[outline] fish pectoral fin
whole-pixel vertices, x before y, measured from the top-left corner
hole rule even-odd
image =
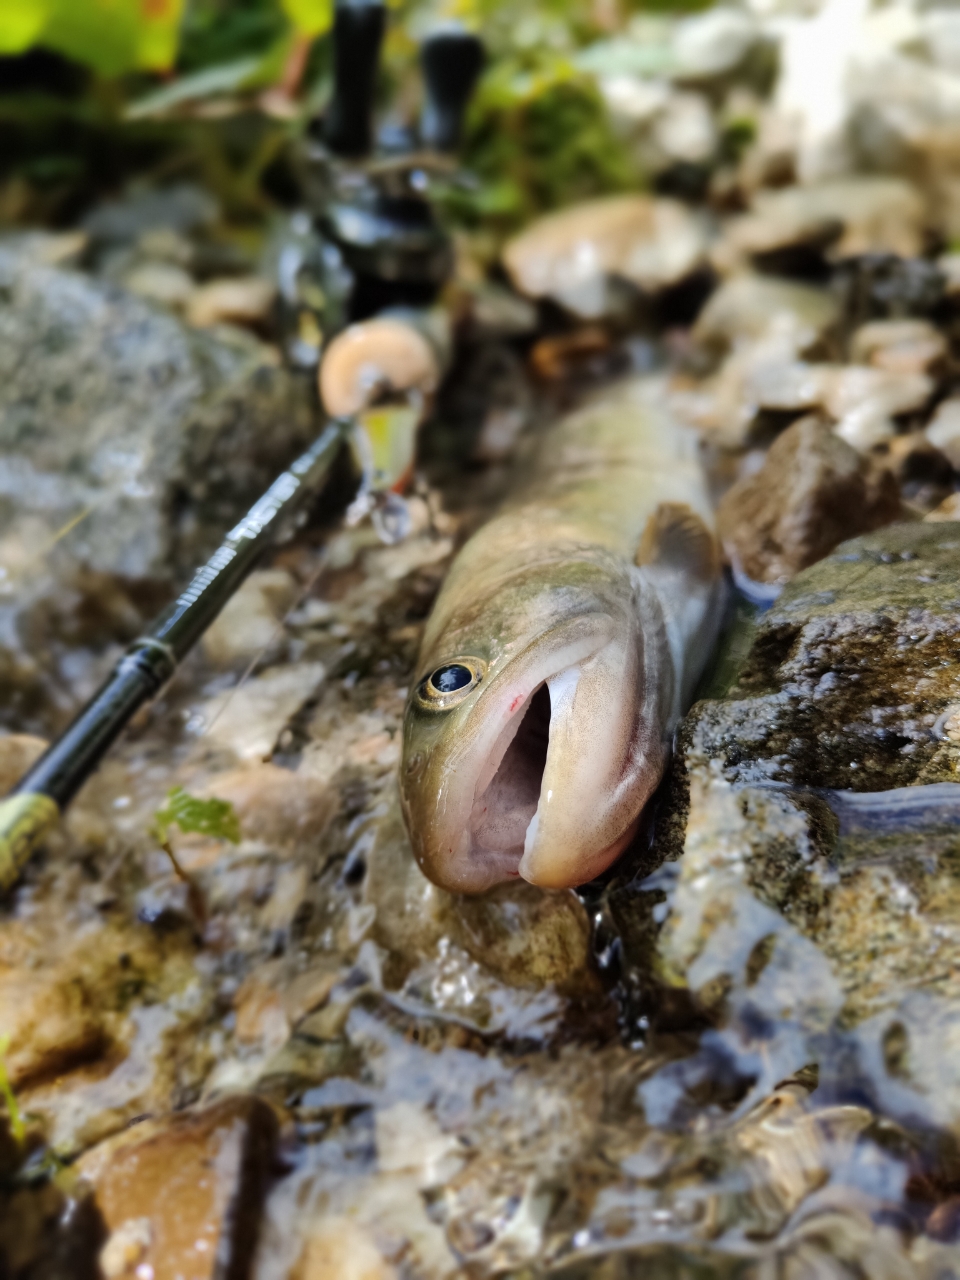
[[[716,577],[720,570],[721,560],[717,539],[701,518],[686,504],[662,503],[650,517],[643,532],[635,557],[637,566],[654,565],[679,570],[705,580]]]

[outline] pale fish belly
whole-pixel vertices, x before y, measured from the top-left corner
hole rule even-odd
[[[516,876],[554,887],[583,883],[607,867],[631,839],[644,804],[660,780],[672,734],[710,651],[720,615],[722,583],[707,494],[694,440],[659,408],[649,382],[625,382],[548,431],[528,482],[496,517],[469,541],[454,563],[429,621],[405,719],[400,793],[414,849],[426,874],[447,887],[473,892]]]

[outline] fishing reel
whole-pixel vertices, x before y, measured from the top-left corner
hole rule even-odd
[[[433,30],[422,43],[420,56],[425,98],[418,129],[383,129],[375,145],[373,116],[376,80],[387,14],[383,0],[339,0],[335,12],[333,35],[333,94],[326,112],[314,124],[300,151],[299,166],[308,212],[295,223],[295,242],[280,263],[280,293],[294,324],[288,352],[295,363],[307,367],[318,362],[323,343],[344,326],[396,307],[426,308],[434,302],[453,268],[453,247],[439,221],[429,194],[433,181],[454,175],[464,115],[485,59],[480,39],[455,23]]]

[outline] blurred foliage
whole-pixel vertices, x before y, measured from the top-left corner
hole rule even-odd
[[[164,69],[172,65],[177,51],[184,0],[67,0],[4,0],[0,10],[0,53],[13,54],[22,52],[36,44],[55,50],[92,68],[103,75],[116,75],[133,68]]]
[[[193,178],[218,196],[227,219],[262,221],[276,202],[295,203],[299,195],[291,152],[329,93],[332,0],[0,0],[0,224],[28,221],[68,225],[91,204],[136,179],[147,183]],[[420,0],[388,0],[392,10],[383,59],[381,109],[411,125],[421,100],[417,44],[434,21],[455,18],[481,32],[488,50],[488,65],[469,112],[462,156],[466,177],[437,193],[448,217],[461,225],[508,231],[536,213],[571,200],[640,185],[636,161],[611,128],[593,75],[577,63],[579,49],[624,30],[638,0]],[[704,0],[643,0],[645,8],[700,8]]]
[[[4,0],[0,8],[0,54],[18,54],[36,45],[57,51],[108,77],[138,69],[167,70],[174,66],[183,35],[185,69],[229,59],[240,51],[262,50],[264,42],[277,39],[287,22],[298,32],[312,39],[330,28],[334,0],[215,0],[190,4],[185,15],[183,0],[74,0]]]
[[[611,129],[602,99],[591,78],[576,70],[561,58],[530,71],[509,59],[495,64],[482,82],[469,114],[464,151],[465,166],[476,182],[451,188],[445,204],[453,217],[469,225],[492,222],[502,230],[511,230],[539,212],[592,195],[637,187],[640,177],[635,162]]]

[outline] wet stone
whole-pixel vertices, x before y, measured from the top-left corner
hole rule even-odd
[[[796,577],[761,620],[749,659],[725,702],[697,704],[688,728],[701,734],[704,752],[724,762],[724,775],[737,782],[781,782],[789,785],[843,787],[865,791],[956,778],[955,750],[932,733],[939,715],[960,698],[960,672],[956,660],[960,618],[960,574],[957,557],[960,535],[950,524],[900,523],[842,544],[830,555]]]
[[[43,739],[25,734],[2,734],[0,738],[0,796],[6,795],[43,753],[49,744]]]
[[[837,259],[884,252],[908,258],[917,257],[923,251],[926,214],[921,194],[908,182],[899,178],[856,176],[770,192],[765,190],[754,197],[750,212],[730,221],[712,257],[725,273],[743,262],[754,261],[771,265],[808,263],[828,253]]]
[[[960,399],[951,397],[943,401],[939,404],[925,430],[925,435],[928,441],[946,456],[955,470],[960,469]]]
[[[937,371],[948,354],[948,345],[944,336],[928,321],[919,319],[873,321],[861,326],[851,337],[850,350],[852,358],[895,373],[924,374]]]
[[[32,512],[50,523],[50,535],[80,512],[90,510],[61,548],[72,562],[131,578],[168,577],[171,572],[190,570],[309,437],[313,421],[306,388],[276,367],[257,344],[228,345],[188,332],[175,319],[158,314],[131,297],[83,276],[33,264],[4,249],[0,255],[4,302],[0,314],[4,354],[3,392],[0,398],[0,437],[4,441],[5,523],[10,529]],[[177,522],[165,518],[171,504],[183,511]]]
[[[850,1089],[853,1060],[880,1108],[893,1116],[924,1115],[931,1124],[954,1126],[960,1113],[960,1083],[950,1058],[928,1047],[952,1038],[957,1019],[956,830],[935,818],[899,827],[884,793],[887,789],[956,779],[960,759],[948,725],[960,691],[956,641],[960,630],[956,524],[901,524],[851,541],[794,579],[760,621],[746,664],[724,698],[697,703],[684,725],[675,785],[685,820],[685,856],[668,891],[669,913],[658,951],[665,973],[690,985],[700,1005],[720,1016],[727,1041],[747,1053],[746,1007],[764,1011],[776,1033],[768,1052],[779,1071],[798,1070],[806,1053],[835,1090]],[[857,814],[873,814],[868,826],[852,824],[835,793],[866,793]],[[832,1050],[814,1043],[828,1025],[840,1037]]]
[[[617,310],[617,280],[651,295],[677,284],[704,265],[707,236],[698,217],[677,201],[639,196],[616,196],[582,204],[542,217],[506,245],[503,255],[504,265],[517,290],[532,298],[550,298],[582,318],[597,318]]]
[[[826,421],[811,415],[795,423],[776,439],[759,470],[736,483],[724,497],[717,511],[718,529],[729,557],[750,580],[781,584],[826,555],[847,538],[891,523],[901,514],[899,492],[892,474],[873,465],[837,436]]]
[[[745,342],[776,335],[795,355],[808,355],[821,343],[839,319],[839,308],[835,299],[828,290],[796,281],[745,273],[724,281],[709,299],[697,319],[693,331],[696,340],[710,349],[722,351]]]
[[[62,722],[83,696],[94,692],[116,652],[104,652],[105,645],[128,643],[223,538],[224,534],[313,435],[314,417],[310,386],[279,367],[270,350],[246,334],[229,343],[193,331],[126,292],[76,273],[41,264],[8,248],[0,248],[0,384],[0,617],[5,641],[0,646],[0,679],[9,722],[42,729]]]
[[[297,583],[290,574],[281,569],[261,569],[253,572],[228,601],[218,616],[204,634],[202,642],[206,655],[217,665],[227,666],[259,656],[267,656],[271,646],[280,642],[283,637],[282,619],[297,595]]]
[[[94,1187],[96,1202],[109,1233],[100,1253],[100,1267],[107,1278],[144,1276],[147,1268],[155,1280],[202,1280],[206,1277],[249,1277],[263,1200],[272,1172],[278,1120],[271,1108],[255,1097],[227,1099],[203,1111],[187,1113],[134,1125],[118,1138],[91,1151],[79,1163],[79,1174]]]
[[[270,280],[260,276],[230,277],[210,281],[195,289],[185,302],[186,321],[199,328],[208,328],[222,324],[245,326],[261,331],[267,328],[271,320],[276,300],[276,287]]]

